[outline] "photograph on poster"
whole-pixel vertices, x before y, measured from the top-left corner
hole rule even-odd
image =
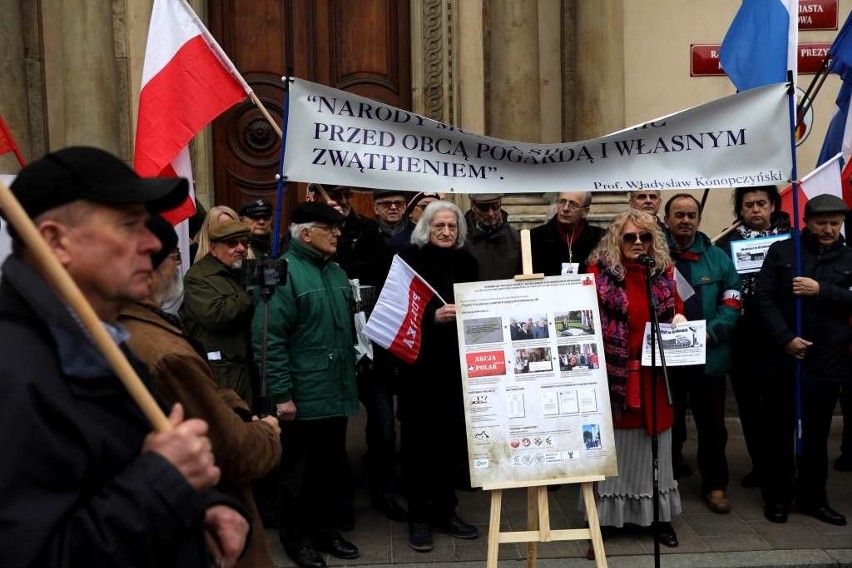
[[[536,339],[547,339],[549,336],[549,329],[546,315],[529,315],[527,316],[510,318],[509,323],[510,336],[512,341],[518,341]]]
[[[598,369],[600,365],[596,344],[592,342],[567,345],[562,345],[557,347],[560,371],[567,372],[578,370],[591,370]]]
[[[504,342],[502,324],[502,318],[498,317],[490,317],[486,318],[471,319],[463,321],[464,329],[464,340],[466,345],[477,345],[493,343],[500,343]]]
[[[532,348],[515,349],[514,370],[515,374],[523,374],[536,372],[553,371],[553,362],[551,356],[551,347],[538,347]]]
[[[582,424],[583,441],[587,450],[602,449],[602,444],[599,424]]]
[[[566,313],[559,313],[554,315],[555,328],[557,336],[562,337],[567,337],[583,335],[594,335],[595,332],[594,327],[593,312],[589,309],[570,311]]]

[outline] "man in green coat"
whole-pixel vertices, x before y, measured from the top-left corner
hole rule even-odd
[[[325,567],[320,551],[345,559],[358,558],[360,550],[337,532],[335,514],[352,481],[345,447],[347,419],[358,411],[349,282],[343,269],[330,259],[336,252],[343,216],[327,204],[309,201],[296,207],[292,215],[290,248],[285,256],[288,262],[287,282],[275,290],[268,307],[266,383],[269,397],[282,424],[282,452],[278,505],[279,537],[286,552],[299,567]],[[257,306],[253,328],[254,352],[258,364],[262,348],[262,305]]]
[[[250,231],[249,226],[239,221],[229,220],[218,224],[210,230],[210,252],[190,268],[184,278],[184,300],[180,312],[187,333],[203,345],[220,387],[234,390],[240,397],[251,405],[252,397],[251,377],[255,375],[251,353],[251,324],[254,311],[254,301],[252,295],[244,289],[240,279],[242,263],[247,254]]]
[[[697,460],[702,484],[702,493],[710,510],[720,515],[730,512],[730,503],[725,493],[729,480],[729,474],[725,451],[727,439],[727,432],[724,421],[726,386],[726,376],[730,363],[729,337],[740,315],[741,299],[741,281],[730,258],[719,248],[711,244],[710,239],[698,230],[701,219],[699,202],[690,194],[676,194],[666,203],[664,220],[668,230],[668,244],[679,275],[678,290],[684,303],[684,315],[690,320],[706,320],[706,365],[693,367],[678,367],[670,374],[675,416],[672,449],[675,468],[683,461],[681,450],[686,437],[685,415],[687,405],[691,408],[698,436]]]

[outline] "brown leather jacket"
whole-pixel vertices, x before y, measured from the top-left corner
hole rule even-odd
[[[121,313],[119,320],[130,332],[129,348],[147,365],[155,379],[158,393],[166,403],[182,402],[187,418],[201,418],[208,422],[210,438],[216,461],[223,474],[218,489],[240,500],[250,514],[252,522],[252,539],[237,565],[244,568],[272,567],[271,553],[251,491],[251,481],[269,472],[278,461],[281,451],[280,440],[269,425],[261,421],[245,422],[233,408],[248,408],[232,391],[219,389],[214,375],[207,361],[201,357],[180,329],[152,310],[141,305],[132,305]]]

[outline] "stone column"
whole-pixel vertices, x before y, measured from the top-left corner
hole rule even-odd
[[[20,0],[0,0],[0,14],[4,14],[0,21],[0,75],[4,78],[0,83],[0,113],[21,151],[25,160],[30,162],[34,157],[30,140],[26,66],[24,46],[25,40]],[[13,153],[0,157],[0,173],[12,173],[18,171],[19,165]]]
[[[120,88],[116,62],[113,10],[106,9],[103,0],[42,0],[42,15],[45,58],[45,88],[47,99],[47,121],[48,142],[50,149],[76,144],[96,146],[126,158],[121,140],[121,111],[118,94]]]
[[[489,18],[490,39],[488,43],[490,50],[488,92],[487,134],[501,138],[533,142],[539,141],[541,136],[538,18],[538,2],[518,2],[514,0],[491,0]]]

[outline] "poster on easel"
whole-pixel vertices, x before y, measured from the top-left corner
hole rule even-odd
[[[506,280],[455,284],[455,292],[471,482],[473,486],[526,485],[544,484],[549,481],[597,475],[612,476],[617,474],[611,412],[596,289],[592,274],[547,277],[536,280]]]

